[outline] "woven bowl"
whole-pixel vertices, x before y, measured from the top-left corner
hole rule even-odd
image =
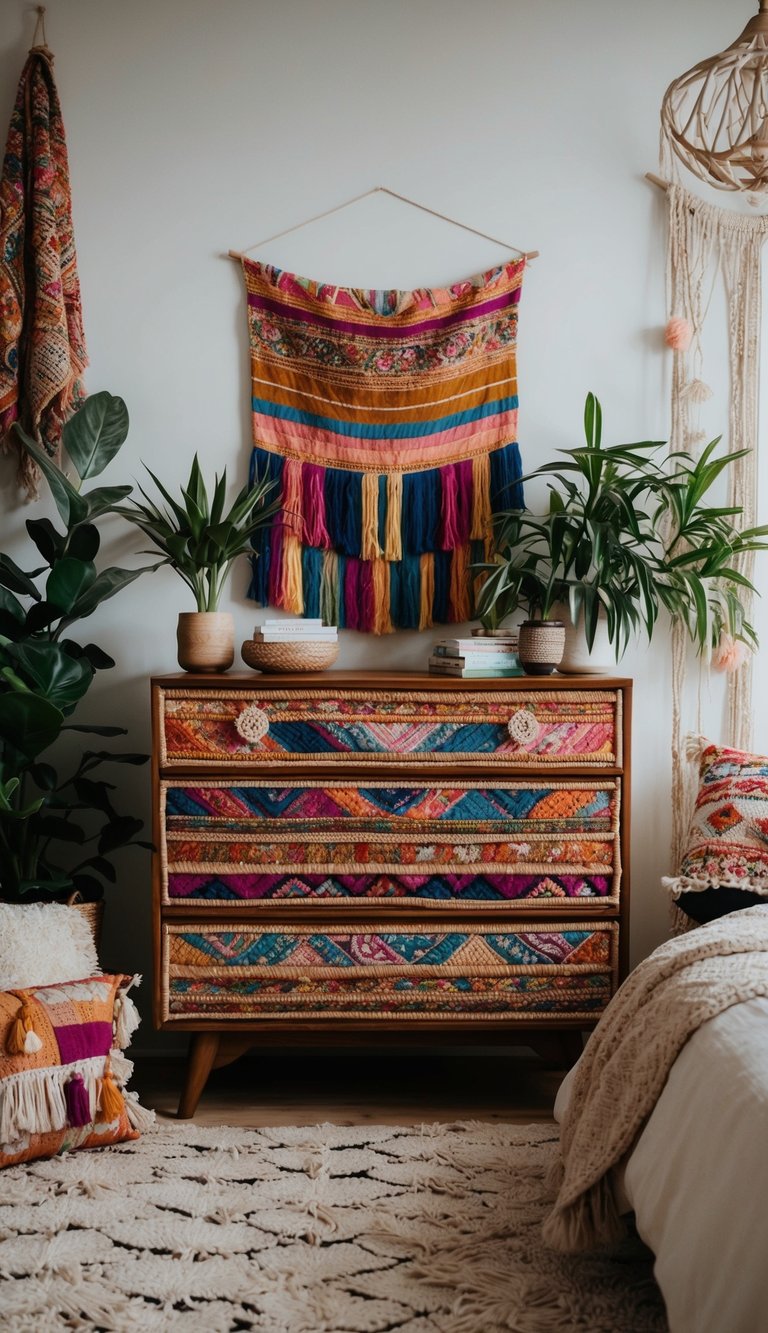
[[[243,659],[247,665],[258,671],[276,673],[295,673],[326,670],[334,663],[338,655],[339,646],[337,641],[316,641],[306,640],[299,643],[262,643],[249,640],[243,642],[241,650]]]

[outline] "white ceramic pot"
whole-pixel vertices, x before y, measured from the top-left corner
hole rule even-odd
[[[234,662],[234,623],[232,614],[227,612],[190,612],[179,614],[177,637],[179,666],[191,673],[225,672]]]
[[[571,618],[568,603],[559,603],[552,608],[552,616],[557,615],[565,624],[565,649],[557,670],[563,674],[608,674],[616,669],[615,651],[609,640],[607,622],[604,613],[600,612],[594,643],[592,649],[588,648],[583,622],[583,610],[580,614],[578,623],[574,625]]]

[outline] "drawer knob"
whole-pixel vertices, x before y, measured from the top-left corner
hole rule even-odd
[[[267,713],[256,705],[252,704],[244,707],[234,721],[235,728],[240,736],[245,740],[251,743],[258,743],[267,733],[269,729],[269,719]]]
[[[535,739],[539,732],[539,724],[535,716],[530,710],[522,708],[514,712],[507,725],[508,733],[513,740],[523,744],[531,742]]]

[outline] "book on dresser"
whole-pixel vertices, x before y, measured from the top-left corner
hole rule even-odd
[[[594,1025],[626,971],[631,681],[588,677],[465,679],[421,674],[331,671],[312,675],[175,675],[153,679],[155,1018],[158,1027],[189,1033],[191,1050],[178,1114],[192,1116],[209,1071],[255,1044],[276,1041],[494,1040],[560,1048],[572,1058],[584,1031]]]

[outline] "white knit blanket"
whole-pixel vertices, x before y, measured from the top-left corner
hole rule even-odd
[[[701,1025],[737,1003],[768,994],[768,906],[759,905],[725,917],[662,945],[636,968],[611,1001],[589,1041],[575,1072],[568,1108],[561,1127],[558,1197],[543,1227],[544,1241],[554,1249],[575,1253],[617,1239],[623,1231],[612,1187],[611,1173],[629,1151],[655,1105],[675,1059],[686,1041]]]

